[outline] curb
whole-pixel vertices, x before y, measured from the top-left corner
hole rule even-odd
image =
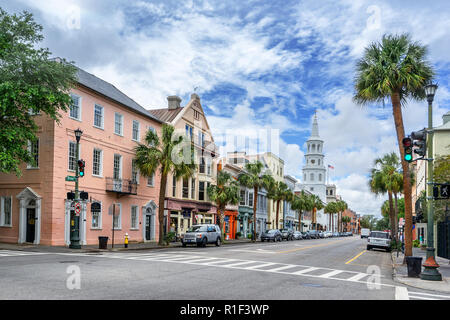
[[[392,274],[394,282],[400,283],[410,287],[426,290],[434,291],[442,293],[450,293],[450,282],[448,278],[443,277],[443,280],[440,282],[435,282],[435,284],[442,285],[446,285],[446,291],[445,289],[443,290],[439,288],[431,288],[427,286],[425,286],[425,284],[430,285],[434,283],[432,281],[422,280],[419,278],[410,278],[406,276],[404,276],[408,279],[411,279],[411,281],[428,281],[423,283],[419,283],[421,282],[416,283],[412,283],[408,281],[405,281],[401,279],[403,277],[399,277],[398,273],[396,269],[394,259],[393,252],[391,252],[391,256],[393,272]]]

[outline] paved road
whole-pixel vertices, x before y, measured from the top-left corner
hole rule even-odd
[[[366,241],[356,237],[351,237],[240,245],[216,247],[212,245],[205,248],[190,247],[162,250],[145,250],[94,254],[82,253],[52,254],[18,251],[0,251],[0,299],[187,299],[191,300],[222,299],[302,300],[344,299],[367,300],[388,299],[450,299],[449,295],[402,286],[392,281],[392,266],[389,253],[381,251],[366,251]]]

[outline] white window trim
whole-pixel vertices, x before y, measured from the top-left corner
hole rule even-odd
[[[78,104],[79,110],[79,118],[75,118],[70,115],[70,106],[69,109],[69,118],[74,120],[79,121],[81,122],[82,116],[82,97],[76,94],[72,93],[71,92],[71,96],[75,96],[79,98],[79,106]]]
[[[136,184],[139,185],[140,176],[140,172],[139,169],[135,163],[136,175]],[[133,159],[132,161],[132,165],[131,163],[132,168],[131,169],[131,173],[133,173]]]
[[[113,161],[113,179],[114,177],[114,159],[116,155],[120,157],[119,166],[119,178],[117,179],[122,180],[122,164],[123,158],[121,154],[114,154]]]
[[[130,211],[130,230],[139,230],[139,206],[135,205],[131,205]],[[132,228],[134,227],[131,225],[132,221],[132,218],[133,208],[136,208],[136,223],[137,227]]]
[[[117,112],[115,112],[114,119],[114,134],[118,135],[123,137],[124,135],[124,118],[122,114]],[[116,132],[116,115],[120,115],[121,117],[121,132],[119,133]]]
[[[150,178],[151,177],[147,177],[147,186],[150,187],[154,187],[154,173],[151,178],[152,178],[152,184],[149,184],[148,182]]]
[[[122,207],[121,203],[117,203],[116,206],[117,204],[116,208],[119,207],[119,214],[117,215],[117,211],[114,216],[119,216],[118,217],[118,226],[116,229],[114,226],[114,220],[113,222],[113,226],[114,230],[120,230],[122,229],[121,218],[122,211]]]
[[[39,164],[40,160],[39,162],[40,145],[40,140],[38,137],[37,141],[38,145],[38,166],[36,167],[30,165],[32,164],[27,163],[27,167],[25,168],[30,169],[39,169]],[[27,145],[28,152],[31,152],[31,141],[28,141],[28,147]]]
[[[103,151],[102,149],[94,148],[93,151],[93,157],[92,164],[94,164],[94,154],[95,150],[100,151],[99,168],[99,175],[92,173],[92,176],[97,177],[103,178]],[[91,171],[94,172],[94,170]]]
[[[102,105],[98,104],[94,104],[94,116],[93,127],[104,130],[104,107]],[[96,125],[95,124],[95,108],[96,106],[101,107],[102,112],[101,115],[101,127],[100,127]]]
[[[1,196],[0,199],[0,227],[7,227],[12,228],[13,212],[12,213],[13,203],[13,197],[11,196]],[[9,197],[10,199],[10,223],[8,224],[4,224],[5,214],[5,198],[6,198]]]
[[[73,141],[69,140],[68,157],[68,162],[69,162],[70,156],[70,143],[74,143],[76,148],[77,143]],[[78,149],[79,147],[78,154],[79,155],[77,160],[77,161],[81,159],[81,143],[79,143],[78,146],[79,146]],[[68,164],[68,171],[71,172],[76,172],[76,168],[77,164],[75,164],[75,170],[70,169],[69,163]]]
[[[137,120],[132,120],[132,140],[138,142],[140,142],[140,122]],[[133,135],[134,133],[134,123],[137,123],[137,139],[134,139]]]
[[[94,230],[102,230],[102,220],[103,206],[102,201],[94,201],[100,203],[101,209],[99,213],[98,225],[100,226],[96,227],[93,227],[92,224],[92,211],[91,214],[91,228],[89,229]]]

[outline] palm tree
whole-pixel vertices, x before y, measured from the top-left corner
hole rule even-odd
[[[221,239],[225,239],[224,234],[224,215],[225,207],[229,204],[236,205],[239,200],[239,184],[232,177],[228,172],[222,170],[217,173],[217,185],[210,185],[207,190],[207,194],[212,201],[216,203],[219,214],[220,225],[221,233]]]
[[[329,214],[330,227],[331,226],[333,226],[332,219],[333,215],[338,212],[337,203],[335,202],[330,202],[325,206],[324,211],[325,213]]]
[[[380,43],[372,43],[365,49],[364,56],[358,61],[356,70],[354,102],[364,105],[374,102],[384,102],[389,98],[392,105],[398,145],[401,157],[403,176],[403,184],[405,199],[405,256],[412,256],[412,207],[410,173],[408,164],[404,159],[404,151],[402,147],[402,141],[405,136],[401,106],[406,104],[407,100],[411,98],[418,101],[426,99],[424,87],[433,77],[435,73],[429,62],[424,59],[427,53],[427,47],[417,42],[412,42],[408,34],[401,35],[384,35]]]
[[[302,190],[299,195],[294,195],[292,201],[291,208],[296,211],[298,212],[299,222],[300,231],[302,231],[302,225],[301,220],[303,212],[303,211],[307,211],[312,210],[311,204],[308,200],[308,197],[303,190]]]
[[[336,208],[338,211],[338,231],[341,232],[342,232],[342,217],[343,211],[345,211],[348,207],[347,203],[345,201],[341,200],[340,200],[336,202]]]
[[[253,188],[254,193],[253,210],[253,236],[252,241],[255,242],[256,240],[256,214],[258,189],[265,187],[267,190],[270,183],[270,181],[274,179],[269,175],[261,173],[264,167],[263,163],[256,161],[252,163],[247,163],[245,166],[245,172],[240,175],[238,179],[239,183],[244,186],[249,188]]]
[[[309,198],[310,206],[312,207],[313,215],[313,221],[315,229],[316,231],[317,229],[317,210],[320,210],[324,208],[324,206],[319,196],[313,194],[309,196]]]
[[[165,194],[167,182],[167,178],[170,172],[177,178],[188,178],[192,176],[196,168],[194,161],[194,152],[193,148],[181,148],[186,141],[184,136],[174,134],[174,127],[163,123],[162,130],[161,141],[153,130],[148,130],[145,139],[145,144],[139,143],[135,148],[135,163],[141,174],[145,177],[150,177],[154,175],[155,171],[159,168],[161,176],[158,217],[159,225],[159,238],[158,245],[164,245],[164,208]]]
[[[292,198],[291,193],[292,195],[292,193],[289,188],[284,182],[272,181],[270,182],[268,189],[268,197],[276,202],[276,222],[275,228],[278,229],[279,227],[279,210],[281,201],[288,200]]]

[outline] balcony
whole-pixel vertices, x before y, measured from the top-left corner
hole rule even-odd
[[[137,183],[131,180],[125,179],[115,179],[110,177],[106,177],[106,191],[110,192],[114,192],[120,195],[136,195],[137,193]]]

